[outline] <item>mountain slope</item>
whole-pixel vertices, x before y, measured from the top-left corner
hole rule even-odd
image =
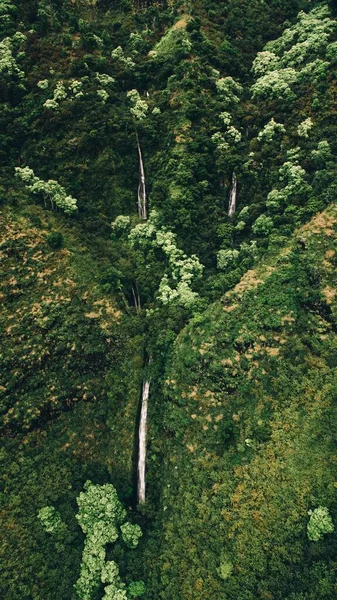
[[[107,546],[107,560],[117,561],[123,582],[146,581],[144,600],[333,600],[336,596],[336,534],[330,531],[314,542],[308,536],[309,512],[323,506],[336,526],[336,275],[336,100],[337,27],[335,2],[300,0],[169,1],[95,0],[0,0],[0,141],[1,205],[0,256],[4,274],[0,284],[2,338],[0,342],[1,524],[1,558],[6,568],[0,582],[0,596],[6,600],[80,600],[75,591],[85,541],[75,518],[77,498],[88,478],[99,485],[111,481],[132,517],[144,530],[139,546],[131,552],[120,542]],[[137,442],[142,382],[150,381],[145,505],[136,506]],[[66,526],[57,537],[44,530],[37,514],[45,506],[55,507]],[[143,219],[136,202],[140,189],[144,196],[149,219]],[[105,593],[102,584],[89,600],[100,600]]]
[[[295,233],[290,245],[255,269],[248,272],[236,287],[185,329],[177,339],[171,365],[167,373],[165,427],[174,435],[164,446],[165,461],[160,523],[162,528],[160,572],[163,598],[187,598],[222,597],[246,600],[256,598],[333,598],[335,593],[336,535],[328,535],[319,542],[310,542],[307,537],[308,511],[320,505],[327,506],[336,523],[336,442],[335,435],[336,409],[336,236],[337,208],[333,205]]]

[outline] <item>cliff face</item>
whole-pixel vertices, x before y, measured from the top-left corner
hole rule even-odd
[[[318,542],[308,539],[309,512],[324,506],[336,527],[336,305],[336,95],[337,29],[334,3],[232,0],[228,2],[59,2],[0,2],[1,196],[0,254],[3,271],[0,287],[2,337],[0,343],[1,478],[1,557],[5,567],[0,593],[5,600],[78,600],[73,586],[78,577],[84,540],[75,518],[76,500],[87,478],[98,484],[111,481],[144,533],[138,548],[131,552],[118,542],[107,550],[107,559],[117,561],[123,582],[145,581],[145,599],[180,600],[331,600],[336,597],[336,535],[321,528]],[[138,433],[141,391],[149,380],[151,385],[148,401],[146,460],[146,502],[136,509]],[[66,526],[59,538],[45,533],[37,517],[40,507],[55,506]],[[139,212],[139,201],[146,198],[146,214]],[[92,600],[103,598],[103,585]]]

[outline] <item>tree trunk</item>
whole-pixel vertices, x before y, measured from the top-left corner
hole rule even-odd
[[[140,180],[138,188],[138,204],[137,202],[138,210],[138,214],[141,219],[146,220],[147,218],[147,207],[146,190],[146,186],[145,173],[142,155],[139,141],[138,134],[136,133],[138,153],[139,157],[139,174]]]
[[[235,172],[233,172],[232,179],[232,184],[230,192],[229,201],[228,215],[230,218],[234,215],[236,211],[237,193],[237,178]]]
[[[150,386],[150,380],[146,380],[143,384],[142,392],[141,409],[139,428],[139,439],[138,462],[138,487],[137,494],[139,503],[145,503],[146,495],[146,483],[145,479],[146,459],[146,447],[147,425],[148,402]]]

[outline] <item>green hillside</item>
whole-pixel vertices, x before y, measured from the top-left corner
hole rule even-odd
[[[167,374],[164,426],[175,437],[164,444],[165,463],[162,498],[161,582],[166,585],[162,597],[203,598],[206,592],[210,597],[243,598],[333,598],[335,593],[336,541],[331,535],[316,543],[307,539],[308,509],[322,505],[328,506],[333,516],[336,508],[336,443],[335,434],[336,412],[336,285],[335,256],[337,212],[334,206],[317,216],[297,232],[291,244],[246,274],[236,287],[189,325],[178,337]]]
[[[337,136],[336,121],[337,3],[305,0],[148,1],[116,0],[0,0],[0,256],[1,260],[0,303],[1,562],[0,597],[6,600],[219,600],[335,600],[337,592],[336,412],[337,322]],[[140,501],[137,479],[146,389],[150,390],[146,428],[146,502]]]

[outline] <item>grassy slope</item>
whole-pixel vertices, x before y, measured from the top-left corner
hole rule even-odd
[[[166,428],[176,435],[165,444],[165,475],[162,488],[161,541],[160,574],[161,598],[234,598],[252,600],[256,598],[333,598],[335,594],[334,578],[337,537],[329,534],[320,542],[309,542],[306,537],[307,511],[319,505],[327,505],[336,520],[336,453],[335,448],[336,390],[336,292],[337,208],[332,206],[298,231],[288,247],[273,255],[268,255],[265,263],[245,275],[239,285],[183,331],[177,340],[173,359],[167,377]],[[226,565],[223,572],[232,573],[225,581],[219,577],[220,562]],[[305,242],[305,249],[298,243],[299,238]],[[305,596],[290,596],[301,591]]]

